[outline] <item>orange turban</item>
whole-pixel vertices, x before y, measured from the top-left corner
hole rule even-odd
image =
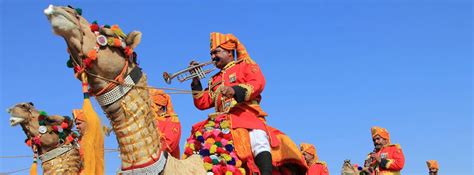
[[[162,91],[164,90],[153,89],[149,89],[149,92],[150,96],[155,104],[166,107],[167,114],[174,114],[174,110],[172,105],[170,96]]]
[[[302,143],[301,142],[300,147],[301,152],[305,152],[310,154],[314,156],[314,160],[318,160],[318,157],[316,153],[316,149],[314,145],[312,144],[306,143]]]
[[[78,120],[85,121],[85,115],[83,110],[81,109],[73,109],[72,113],[73,115],[74,120]]]
[[[237,55],[237,60],[248,60],[250,61],[251,59],[246,50],[245,46],[232,34],[224,34],[216,32],[212,32],[210,35],[210,49],[213,50],[217,48],[218,47],[222,47],[223,49],[230,50],[234,50],[235,48]]]
[[[434,169],[439,170],[439,166],[437,161],[435,160],[429,160],[426,162],[429,169]]]
[[[390,142],[390,136],[388,131],[384,128],[379,127],[375,126],[371,128],[372,138],[373,138],[377,135],[378,135],[383,138],[387,140],[388,140],[389,144]]]

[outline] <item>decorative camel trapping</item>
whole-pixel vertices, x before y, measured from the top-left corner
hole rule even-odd
[[[118,26],[104,26],[100,27],[96,24],[91,24],[81,16],[82,10],[66,7],[54,6],[50,5],[44,12],[51,23],[54,32],[65,39],[71,57],[69,65],[74,68],[77,78],[86,81],[90,87],[89,92],[95,97],[110,121],[117,138],[120,149],[120,155],[122,162],[122,167],[119,173],[126,174],[137,174],[142,173],[157,174],[161,171],[165,174],[205,174],[202,161],[198,155],[192,156],[185,160],[177,160],[163,151],[160,142],[160,136],[155,125],[155,114],[151,108],[152,102],[147,89],[147,80],[146,75],[136,63],[136,55],[133,51],[141,40],[141,32],[135,31],[125,35]],[[133,87],[123,84],[133,84]]]
[[[33,103],[19,103],[8,109],[7,111],[10,115],[10,125],[15,126],[20,125],[27,137],[25,141],[28,146],[32,148],[35,156],[34,158],[35,164],[37,156],[42,161],[43,174],[79,174],[81,167],[81,160],[77,143],[77,133],[72,131],[73,122],[69,117],[56,115],[49,116],[43,111],[38,111],[33,105]]]

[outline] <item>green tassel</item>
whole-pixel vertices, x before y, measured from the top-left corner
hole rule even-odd
[[[222,143],[220,142],[215,142],[215,145],[219,147],[222,147]]]
[[[47,116],[47,113],[46,112],[41,110],[40,112],[39,110],[39,114],[43,116]]]
[[[82,15],[82,9],[81,8],[77,8],[75,9],[78,14],[81,15]]]
[[[110,30],[110,25],[104,25],[104,28],[109,28]]]
[[[70,58],[67,62],[67,67],[69,68],[73,68],[72,60]]]
[[[91,23],[93,24],[98,24],[97,20],[96,20]]]
[[[44,120],[40,120],[42,121],[39,121],[39,125],[41,126],[45,126],[46,124]]]

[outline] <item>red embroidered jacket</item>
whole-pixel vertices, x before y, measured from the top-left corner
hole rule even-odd
[[[381,157],[381,161],[379,165],[374,165],[377,167],[373,174],[378,175],[400,175],[400,172],[403,168],[405,161],[404,155],[401,148],[399,144],[392,144],[382,147],[377,153],[377,155]],[[372,164],[373,165],[375,164],[375,160]]]
[[[307,175],[329,175],[329,172],[326,163],[321,161],[317,161],[312,165],[310,166],[307,172]]]
[[[263,120],[258,118],[268,115],[262,111],[259,105],[261,98],[261,94],[265,85],[265,79],[258,65],[251,60],[241,60],[228,63],[222,70],[211,78],[209,82],[209,87],[202,91],[193,95],[195,105],[198,109],[203,110],[214,107],[216,112],[210,115],[222,115],[227,113],[230,120],[232,128],[239,128],[258,129],[267,130]],[[234,89],[235,93],[234,97],[230,99],[222,96],[219,88],[222,86],[229,86]],[[200,83],[191,86],[193,90],[203,90]]]

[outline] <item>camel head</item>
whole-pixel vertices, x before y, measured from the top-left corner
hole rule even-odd
[[[73,121],[67,117],[64,116],[54,115],[49,116],[37,110],[31,102],[25,103],[19,103],[6,110],[10,115],[10,125],[13,126],[21,125],[21,126],[27,137],[27,140],[37,137],[40,139],[41,151],[47,151],[57,146],[60,141],[60,135],[57,128],[62,125],[66,127],[60,129],[64,136],[68,136],[71,132],[71,128],[73,127]],[[48,130],[42,131],[40,125],[42,125]]]
[[[343,167],[342,165],[342,170],[341,174],[344,175],[358,175],[359,173],[356,167],[351,164],[350,161],[351,160],[344,160]]]
[[[10,124],[11,126],[15,126],[19,124],[26,124],[30,122],[31,120],[35,120],[37,121],[36,115],[32,113],[37,112],[32,102],[27,102],[29,103],[19,103],[8,109],[7,110],[7,111],[10,115]]]
[[[93,89],[99,87],[94,87],[94,83],[99,86],[104,86],[104,83],[95,76],[91,76],[91,73],[105,78],[112,79],[116,78],[126,67],[125,63],[129,63],[129,67],[133,67],[136,63],[136,55],[133,51],[141,41],[141,33],[137,31],[130,32],[128,35],[124,34],[120,28],[116,25],[110,26],[106,25],[100,26],[95,22],[91,24],[82,16],[82,10],[77,8],[48,5],[44,12],[51,24],[54,33],[65,39],[71,59],[67,65],[74,68],[75,73],[84,71],[88,72],[88,77],[89,83]],[[80,78],[76,73],[76,77]]]

